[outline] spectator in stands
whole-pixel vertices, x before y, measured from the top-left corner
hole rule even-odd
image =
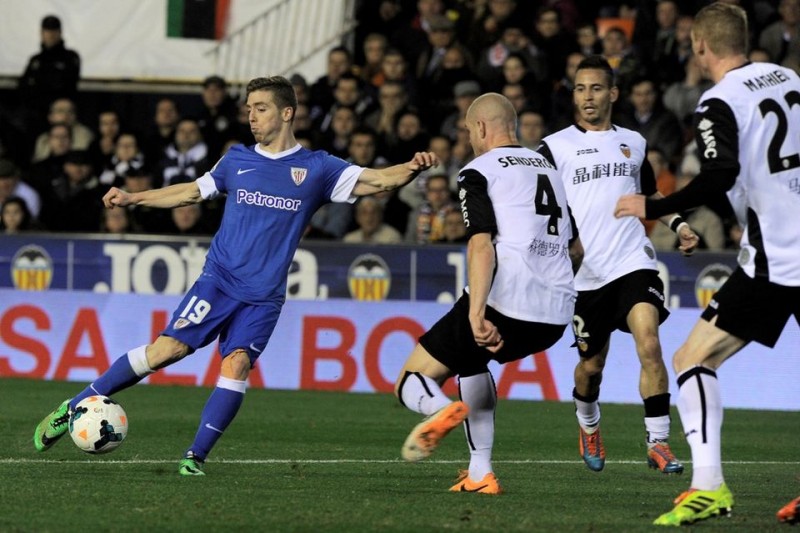
[[[633,81],[631,85],[630,100],[631,106],[630,110],[619,115],[616,124],[639,132],[646,140],[649,146],[661,150],[669,162],[675,161],[683,149],[683,131],[680,123],[674,114],[663,107],[655,82],[649,78],[643,77]]]
[[[453,86],[453,100],[455,105],[455,109],[452,113],[445,117],[439,130],[440,133],[450,138],[454,138],[456,134],[457,122],[462,118],[466,116],[466,112],[471,104],[481,93],[481,88],[478,82],[473,80],[464,80],[457,83]]]
[[[373,105],[372,98],[364,92],[361,80],[357,76],[349,72],[341,75],[335,85],[334,94],[334,102],[327,111],[318,118],[316,122],[313,122],[315,130],[322,133],[326,133],[329,129],[334,115],[337,109],[341,107],[346,107],[351,109],[356,115],[356,120],[360,122],[368,112],[372,111]]]
[[[104,209],[101,214],[100,233],[119,234],[126,234],[133,231],[130,213],[127,209]]]
[[[364,196],[355,204],[355,220],[358,227],[356,230],[349,232],[344,236],[343,241],[349,243],[397,244],[403,242],[403,237],[401,233],[391,226],[385,223],[383,219],[383,205],[379,199],[369,196]]]
[[[380,74],[373,78],[373,85],[378,88],[388,81],[392,81],[400,83],[404,90],[407,101],[411,104],[415,103],[416,93],[416,80],[409,71],[408,64],[401,52],[395,48],[390,48],[387,51],[382,62],[382,69]]]
[[[295,134],[300,131],[308,131],[312,129],[312,125],[310,115],[310,110],[307,104],[298,103],[295,113],[292,125]],[[246,104],[244,104],[245,111],[247,111]],[[248,134],[249,132],[249,121],[248,124]],[[248,142],[247,144],[252,144],[252,142]]]
[[[567,56],[565,71],[564,75],[555,86],[551,98],[551,110],[549,120],[552,131],[558,131],[574,123],[575,121],[575,109],[573,99],[574,81],[577,68],[581,61],[587,57],[583,53],[575,52]]]
[[[525,88],[522,83],[505,83],[499,92],[509,100],[517,113],[519,113],[524,109],[529,109],[534,107],[534,103],[530,101],[526,94]]]
[[[384,143],[391,143],[396,142],[396,124],[400,114],[408,109],[408,96],[401,82],[392,80],[388,80],[378,88],[378,99],[379,107],[365,117],[364,124],[374,130],[382,139]]]
[[[319,136],[318,141],[318,148],[343,159],[347,158],[349,154],[350,137],[353,132],[359,125],[358,119],[353,108],[345,106],[336,106],[333,112],[330,127]]]
[[[443,135],[437,135],[430,138],[428,146],[428,151],[432,152],[438,156],[439,164],[424,172],[419,176],[426,176],[429,174],[441,173],[446,174],[449,178],[449,187],[452,192],[458,190],[457,181],[458,176],[461,167],[457,165],[452,156],[452,143],[448,137]],[[420,193],[420,199],[424,198],[424,187]],[[405,186],[402,190],[409,189],[411,184]]]
[[[646,156],[655,177],[657,190],[663,195],[667,196],[676,190],[676,177],[670,170],[668,162],[663,152],[655,147],[649,147]],[[656,225],[664,225],[655,220],[641,220],[645,228],[647,235],[651,235]]]
[[[170,232],[175,234],[188,236],[193,235],[211,235],[213,232],[206,227],[203,220],[203,210],[201,204],[190,204],[183,206],[175,207],[170,211],[172,223],[174,227]]]
[[[517,19],[516,13],[518,5],[517,0],[488,0],[485,4],[486,9],[481,12],[473,22],[468,33],[467,46],[475,57],[480,56],[483,51],[501,39],[505,27]]]
[[[295,91],[296,97],[297,95],[298,104],[304,104],[309,105],[309,101],[310,97],[308,84],[306,79],[301,74],[296,73],[291,76],[290,81]]]
[[[409,65],[416,67],[418,60],[428,46],[428,34],[431,29],[431,20],[437,16],[443,15],[445,6],[443,0],[418,0],[416,4],[417,12],[409,23],[398,29],[390,39],[394,46],[401,50]]]
[[[543,80],[548,79],[547,66],[545,59],[541,51],[532,44],[530,38],[524,33],[520,20],[511,20],[506,22],[499,40],[480,52],[476,67],[476,75],[484,87],[499,87],[502,83],[502,74],[503,64],[510,54],[515,53],[523,57],[526,63],[534,74],[537,80]]]
[[[143,154],[140,149],[137,136],[131,132],[123,132],[118,136],[115,148],[114,153],[109,162],[99,175],[99,179],[101,183],[108,186],[121,187],[129,170],[133,168],[139,169],[145,165],[145,159]]]
[[[547,130],[544,118],[541,114],[531,109],[524,109],[518,113],[518,140],[521,145],[532,150],[536,150],[547,133]]]
[[[49,195],[43,197],[43,204],[41,221],[50,231],[85,232],[95,231],[103,209],[102,197],[109,188],[100,183],[99,179],[94,175],[90,157],[86,150],[72,150],[66,155],[63,166],[63,173],[52,182],[52,188]]]
[[[381,65],[388,46],[388,40],[386,35],[378,33],[371,33],[366,36],[363,45],[364,63],[358,67],[358,75],[365,84],[373,85],[373,79],[380,74],[382,67]]]
[[[152,124],[149,127],[145,136],[144,145],[145,160],[151,162],[160,162],[165,155],[166,148],[173,142],[177,125],[180,118],[180,114],[176,102],[171,98],[161,98],[156,105]]]
[[[338,46],[333,48],[329,51],[327,61],[326,74],[317,79],[315,83],[311,86],[309,94],[309,103],[311,106],[311,113],[312,121],[319,121],[324,114],[329,110],[334,103],[334,90],[340,77],[344,74],[352,71],[352,56],[349,50],[343,46]]]
[[[705,78],[694,56],[690,56],[685,64],[685,72],[682,81],[676,81],[668,86],[663,97],[663,105],[675,115],[682,124],[690,124],[701,95],[713,85],[711,81]]]
[[[167,210],[143,206],[129,206],[120,209],[128,212],[129,224],[129,230],[133,232],[153,234],[159,234],[168,233],[172,227],[171,213]],[[148,167],[140,166],[138,167],[130,167],[127,171],[121,188],[126,192],[133,193],[152,189],[159,180]]]
[[[683,80],[685,75],[686,65],[693,54],[691,44],[691,31],[693,23],[693,17],[686,15],[677,17],[674,31],[673,40],[669,43],[669,48],[663,51],[655,59],[653,66],[653,71],[661,85],[677,82]]]
[[[468,241],[465,223],[460,209],[454,209],[446,212],[443,225],[443,234],[441,238],[434,242],[441,244],[462,244]]]
[[[772,62],[770,55],[768,51],[762,48],[752,48],[748,53],[748,60],[755,63],[758,62]]]
[[[425,183],[426,195],[426,201],[418,207],[412,211],[405,234],[405,240],[410,243],[427,244],[440,240],[444,235],[444,220],[448,211],[459,208],[453,200],[449,186],[449,177],[444,174],[429,175]]]
[[[52,102],[47,118],[50,125],[59,124],[64,124],[70,128],[70,132],[72,147],[77,150],[84,150],[88,149],[94,137],[93,132],[86,126],[78,122],[76,107],[73,101],[67,98],[60,98]],[[48,140],[48,134],[46,132],[39,135],[36,140],[32,162],[36,163],[45,159],[50,155],[50,146]]]
[[[98,118],[98,134],[89,146],[89,152],[95,172],[100,173],[110,164],[116,149],[117,140],[120,134],[121,128],[119,114],[114,110],[106,110],[99,113]]]
[[[559,11],[553,7],[545,5],[537,11],[532,38],[532,42],[543,55],[547,62],[547,86],[551,88],[553,84],[564,76],[565,65],[568,54],[577,50],[577,45],[575,40],[562,29]]]
[[[387,145],[385,152],[385,156],[390,163],[394,164],[398,161],[403,161],[408,160],[408,156],[420,151],[424,151],[428,145],[429,135],[423,127],[420,115],[414,111],[409,110],[399,114],[396,129],[397,138],[395,142]]]
[[[38,218],[41,208],[41,201],[39,193],[27,183],[21,180],[21,176],[19,168],[11,160],[5,159],[0,159],[0,204],[13,197],[19,198],[26,203],[26,209],[33,218]]]
[[[468,163],[474,156],[471,144],[469,140],[469,133],[465,124],[465,118],[463,117],[458,120],[452,146],[452,154],[454,163],[460,167],[462,167]]]
[[[658,0],[655,7],[656,30],[654,34],[648,37],[651,42],[646,43],[645,50],[652,50],[652,57],[646,58],[656,66],[655,74],[659,76],[659,80],[663,83],[670,83],[677,80],[671,77],[662,78],[666,73],[658,69],[666,64],[664,60],[673,56],[677,43],[676,34],[677,22],[679,14],[679,9],[675,0]],[[680,71],[675,73],[679,75]]]
[[[28,109],[33,111],[32,118],[37,125],[44,116],[45,111],[52,102],[59,98],[73,99],[77,92],[77,87],[80,77],[81,61],[78,53],[66,48],[62,35],[61,19],[53,15],[48,15],[41,20],[41,51],[30,58],[24,72],[19,80],[18,85],[22,101]]]
[[[227,82],[221,76],[213,75],[204,80],[201,95],[203,105],[200,113],[197,118],[197,122],[208,150],[209,158],[216,161],[220,155],[223,145],[227,140],[236,136],[237,132],[235,126],[237,122],[238,107],[236,103],[227,92]]]
[[[765,49],[769,54],[772,62],[794,68],[800,60],[800,0],[781,0],[778,9],[780,19],[765,28],[761,33],[758,40],[759,47]]]
[[[162,187],[175,183],[190,182],[195,180],[211,168],[208,156],[208,147],[204,141],[198,124],[194,119],[185,118],[180,120],[177,124],[174,143],[170,144],[165,151],[165,155],[162,159],[160,165],[159,179]]]
[[[48,155],[45,159],[35,163],[31,166],[27,180],[32,187],[43,197],[50,192],[52,182],[62,175],[65,156],[72,148],[72,130],[67,125],[58,123],[51,125],[47,133]]]
[[[616,83],[619,89],[621,98],[626,98],[631,88],[631,81],[644,75],[644,68],[641,62],[632,49],[624,31],[617,27],[611,27],[605,34],[602,40],[603,48],[602,57],[607,60],[613,71],[616,79]]]
[[[4,200],[0,199],[0,232],[7,235],[27,231],[31,231],[40,229],[30,212],[27,204],[21,197],[11,196]]]
[[[581,24],[577,27],[576,32],[577,52],[572,53],[578,53],[585,57],[592,55],[600,55],[602,52],[602,42],[598,35],[597,28],[594,23],[589,22]]]

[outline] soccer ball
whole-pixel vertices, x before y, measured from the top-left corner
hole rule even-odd
[[[127,435],[128,427],[127,415],[121,406],[113,400],[105,396],[97,395],[85,398],[77,404],[69,420],[69,432],[72,439],[81,450],[88,453],[99,454],[111,452],[119,446]]]

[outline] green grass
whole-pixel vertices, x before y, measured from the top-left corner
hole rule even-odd
[[[418,532],[449,531],[566,531],[587,532],[650,531],[653,518],[671,508],[671,500],[689,485],[691,475],[667,476],[646,468],[641,406],[603,405],[603,426],[608,462],[602,474],[588,471],[577,456],[577,428],[571,403],[502,401],[498,407],[494,467],[507,493],[501,497],[447,492],[458,470],[467,465],[468,454],[461,429],[452,434],[429,461],[410,465],[399,460],[400,445],[420,417],[399,406],[392,396],[313,392],[249,390],[241,413],[214,450],[203,478],[183,478],[177,474],[177,461],[190,442],[209,389],[139,386],[115,396],[131,418],[127,441],[111,455],[92,456],[81,453],[67,437],[47,453],[35,453],[31,441],[34,425],[63,399],[78,391],[80,384],[1,379],[0,390],[0,531],[278,531],[319,532],[401,531]],[[800,412],[726,411],[723,453],[726,477],[737,501],[732,517],[707,521],[695,526],[698,531],[787,531],[775,518],[776,509],[800,492],[795,430],[800,427]],[[677,413],[673,413],[673,451],[686,461],[690,451],[681,435]]]

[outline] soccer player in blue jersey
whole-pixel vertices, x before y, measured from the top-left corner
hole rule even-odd
[[[37,426],[34,437],[35,449],[45,451],[67,432],[69,414],[82,399],[95,394],[109,396],[135,384],[153,372],[182,359],[219,337],[223,358],[218,382],[203,410],[196,437],[178,466],[180,475],[204,475],[203,463],[214,445],[235,416],[243,400],[248,374],[267,344],[284,304],[288,272],[295,251],[312,214],[326,202],[353,202],[358,197],[400,187],[438,162],[434,153],[419,152],[408,162],[379,170],[352,165],[323,151],[311,151],[299,146],[291,129],[297,102],[294,90],[288,79],[277,77],[253,79],[246,88],[250,127],[257,144],[247,147],[240,145],[232,147],[211,170],[195,181],[132,194],[113,187],[102,199],[109,210],[134,205],[167,209],[227,195],[222,223],[210,246],[204,269],[174,313],[165,331],[151,344],[131,349],[77,396],[65,401]]]

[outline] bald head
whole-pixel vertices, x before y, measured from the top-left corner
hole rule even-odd
[[[487,93],[477,98],[468,109],[466,116],[466,125],[470,133],[470,141],[476,154],[479,155],[496,147],[511,144],[517,144],[516,134],[517,122],[516,112],[511,102],[501,94],[495,93]]]

